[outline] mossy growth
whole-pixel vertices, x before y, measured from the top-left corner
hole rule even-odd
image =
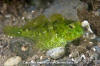
[[[65,46],[67,43],[68,42],[73,40],[79,37],[83,34],[83,30],[80,24],[81,23],[76,21],[70,20],[65,19],[62,15],[58,14],[53,14],[51,17],[47,18],[43,15],[41,15],[34,19],[27,22],[27,24],[23,25],[25,26],[19,27],[8,26],[4,28],[4,33],[9,35],[12,36],[22,37],[29,38],[35,41],[36,45],[36,47],[43,50],[47,50],[48,49],[57,47],[61,46]]]

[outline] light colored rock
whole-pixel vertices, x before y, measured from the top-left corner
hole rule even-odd
[[[64,56],[65,52],[65,48],[63,47],[56,47],[58,48],[51,49],[47,51],[46,55],[51,58],[53,59],[57,59],[63,56]]]
[[[93,32],[88,21],[86,20],[85,19],[82,23],[82,27],[88,28],[87,29],[87,31],[91,33],[93,33]]]
[[[83,36],[84,38],[95,39],[96,37],[96,36],[92,30],[88,21],[86,20],[84,20],[81,24],[84,29],[85,32]]]
[[[20,61],[21,63],[21,57],[17,56],[13,56],[15,57],[12,57],[8,59],[7,60],[4,64],[4,66],[12,66],[17,65]]]
[[[95,16],[100,16],[100,9],[97,10],[92,12]]]
[[[93,51],[99,54],[100,54],[100,47],[99,46],[95,46],[91,49],[93,49]]]
[[[10,14],[5,15],[6,18],[9,18],[13,15]]]
[[[69,54],[69,58],[79,57],[77,56],[79,56],[79,52],[76,50],[74,51]]]

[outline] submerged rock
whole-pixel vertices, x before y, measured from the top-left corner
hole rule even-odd
[[[95,46],[92,48],[93,50],[94,51],[99,54],[100,54],[100,47],[96,46]]]
[[[96,10],[98,11],[93,11],[94,15],[96,16],[100,16],[100,9]]]
[[[20,61],[21,63],[21,57],[17,56],[16,56],[9,58],[4,64],[4,66],[14,66],[18,64]]]
[[[51,58],[53,59],[57,59],[63,56],[64,56],[65,52],[65,48],[63,47],[56,47],[58,48],[51,49],[48,51],[47,51],[46,55]]]
[[[100,66],[100,60],[95,60],[94,62],[95,66]]]
[[[34,45],[33,41],[29,40],[25,38],[15,38],[11,40],[10,43],[10,48],[8,49],[10,49],[12,53],[14,53],[19,56],[22,57],[23,60],[27,59],[29,57],[33,56],[35,54],[35,50],[33,49]]]
[[[83,5],[82,2],[79,0],[55,0],[54,2],[49,8],[45,9],[44,14],[47,16],[49,16],[53,14],[54,13],[59,13],[66,17],[68,19],[75,20],[79,20],[77,14],[77,9],[88,8],[87,4],[86,7],[84,3]],[[84,7],[82,6],[84,5]]]
[[[88,21],[86,20],[85,20],[81,23],[83,28],[84,28],[85,34],[82,36],[85,38],[91,39],[95,39],[96,37],[96,36],[92,30]]]

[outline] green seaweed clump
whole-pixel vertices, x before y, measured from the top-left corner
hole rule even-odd
[[[8,26],[4,28],[4,33],[9,35],[12,36],[19,37],[23,37],[31,39],[34,41],[35,41],[36,45],[35,47],[40,48],[38,49],[46,50],[52,48],[58,47],[61,46],[65,46],[67,43],[68,42],[80,37],[83,33],[83,30],[80,24],[81,23],[76,21],[70,20],[65,19],[62,15],[58,14],[53,14],[51,17],[47,18],[43,15],[41,15],[32,20],[28,21],[27,24],[23,25],[25,26],[19,27]]]

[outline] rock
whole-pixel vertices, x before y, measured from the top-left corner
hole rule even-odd
[[[66,61],[66,63],[72,65],[70,64],[74,64],[75,63],[71,60],[73,59],[68,58]]]
[[[21,63],[21,57],[17,56],[16,56],[9,58],[4,64],[4,66],[14,66],[18,64],[20,61]]]
[[[84,64],[85,63],[81,62],[76,65],[78,66],[84,66]]]
[[[99,54],[95,53],[90,56],[90,61],[95,60],[93,59],[98,60],[99,58]]]
[[[94,40],[100,42],[100,37],[98,37]]]
[[[91,55],[90,59],[100,60],[100,47],[96,46],[95,46],[91,49],[95,52]]]
[[[100,66],[100,60],[95,60],[94,62],[95,66]]]
[[[83,53],[82,55],[74,58],[72,58],[72,61],[76,64],[81,62],[81,61],[86,59],[85,55]]]
[[[93,51],[100,54],[100,47],[96,46],[95,46],[91,49],[93,49]]]
[[[93,12],[95,16],[100,16],[100,9],[98,9],[98,10]]]
[[[45,8],[49,6],[54,0],[33,0],[34,4],[36,8]]]
[[[79,0],[55,0],[54,2],[49,8],[45,9],[44,14],[44,15],[49,16],[55,13],[59,13],[63,15],[65,18],[73,20],[79,20],[78,16],[77,15],[77,9],[87,8],[87,5],[85,8],[85,4],[82,4],[83,3]],[[84,7],[82,6],[84,5]]]
[[[78,57],[76,58],[72,61],[76,64],[80,62],[81,62],[82,58],[80,57]]]
[[[87,32],[93,33],[93,32],[88,21],[86,20],[85,20],[81,23],[82,25],[82,27],[86,29]]]
[[[51,49],[47,51],[46,55],[51,58],[53,59],[57,59],[63,56],[64,56],[65,52],[65,48],[63,47],[56,47],[58,48]]]
[[[83,28],[85,32],[83,36],[85,38],[91,39],[95,39],[96,37],[96,36],[92,30],[88,21],[86,20],[85,20],[81,23]]]
[[[81,4],[77,6],[77,9],[81,11],[85,9],[88,10],[88,4],[83,2]]]
[[[4,16],[6,17],[4,18],[9,18],[13,15],[10,14],[8,14]]]
[[[45,63],[50,62],[50,59],[46,59],[41,62]]]
[[[33,56],[35,54],[36,50],[36,48],[34,51],[34,47],[35,43],[31,40],[25,38],[19,37],[21,38],[15,38],[10,41],[10,43],[9,48],[10,46],[9,50],[10,49],[12,53],[14,53],[19,56],[22,57],[23,60],[27,59],[29,57]]]
[[[78,51],[74,51],[69,54],[69,58],[74,58],[79,56],[79,52]]]
[[[28,6],[30,7],[26,8],[26,11],[31,13],[32,11],[36,9],[34,6]]]

